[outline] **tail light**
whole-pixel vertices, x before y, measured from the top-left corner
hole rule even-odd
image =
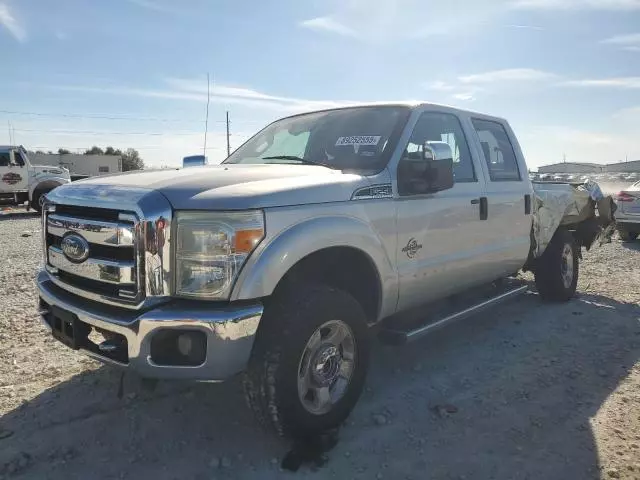
[[[636,200],[636,198],[632,195],[626,192],[622,192],[617,193],[616,196],[616,200],[620,202],[632,202]]]

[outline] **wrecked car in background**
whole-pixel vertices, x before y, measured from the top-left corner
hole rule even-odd
[[[356,403],[366,378],[373,325],[383,340],[400,344],[525,291],[528,286],[503,280],[523,268],[533,271],[541,298],[552,301],[567,301],[575,294],[581,250],[607,238],[611,231],[613,203],[593,185],[532,184],[518,141],[505,119],[432,104],[378,104],[307,113],[278,120],[256,134],[219,165],[101,177],[59,187],[48,195],[43,214],[44,269],[38,275],[41,317],[56,339],[101,361],[150,377],[218,381],[242,373],[248,403],[258,419],[281,435],[313,434],[342,424]],[[454,294],[457,301],[442,304]]]
[[[617,193],[615,200],[618,207],[616,215],[616,223],[619,236],[624,241],[631,241],[636,239],[640,233],[640,182],[637,182]]]

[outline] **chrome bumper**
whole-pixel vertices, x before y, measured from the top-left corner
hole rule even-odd
[[[80,298],[67,292],[54,284],[44,270],[38,274],[37,281],[41,303],[41,317],[44,325],[51,330],[47,317],[53,307],[75,315],[80,322],[102,331],[126,337],[127,361],[121,361],[111,358],[106,354],[97,353],[94,348],[78,347],[80,351],[103,362],[129,368],[144,377],[164,379],[187,379],[203,381],[222,381],[244,370],[248,362],[263,309],[262,304],[215,306],[201,302],[177,301],[142,313],[106,306]],[[173,365],[159,365],[153,362],[151,355],[151,341],[157,332],[173,329],[183,329],[203,332],[206,337],[206,355],[203,363],[197,366]]]

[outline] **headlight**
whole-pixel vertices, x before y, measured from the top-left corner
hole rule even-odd
[[[243,212],[177,212],[176,283],[176,294],[180,296],[211,299],[227,299],[232,286],[243,264],[264,236],[264,218],[261,211]]]

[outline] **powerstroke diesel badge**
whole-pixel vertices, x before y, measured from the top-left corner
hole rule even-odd
[[[418,243],[415,238],[411,238],[408,243],[403,249],[402,247],[402,252],[407,254],[408,258],[414,258],[419,250],[423,248],[422,244],[418,244]]]

